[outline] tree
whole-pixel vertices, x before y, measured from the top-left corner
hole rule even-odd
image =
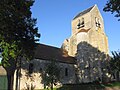
[[[1,48],[0,50],[0,67],[1,65],[2,56],[1,53]]]
[[[57,63],[53,60],[51,61],[49,62],[51,63],[48,63],[45,70],[45,74],[44,74],[43,78],[45,85],[49,86],[51,89],[52,90],[53,90],[53,85],[56,85],[60,78],[60,68],[59,68]]]
[[[103,10],[106,12],[110,12],[113,13],[111,14],[116,13],[115,17],[120,17],[120,0],[108,0],[106,4],[106,5]],[[120,20],[119,18],[118,20]]]
[[[113,51],[115,52],[112,52],[113,57],[111,58],[110,63],[111,74],[114,75],[115,78],[115,74],[117,76],[117,80],[119,80],[119,76],[120,66],[120,52]]]
[[[31,7],[32,5],[33,7],[34,0],[1,0],[0,3],[0,48],[2,51],[2,65],[5,69],[7,73],[8,83],[8,90],[13,90],[13,87],[14,73],[19,64],[18,62],[20,61],[22,57],[26,58],[28,60],[32,59],[34,55],[34,48],[36,47],[36,43],[35,42],[39,40],[37,39],[35,39],[40,37],[40,34],[38,32],[38,28],[34,25],[36,25],[36,19],[32,18],[31,16],[32,12],[30,11]]]

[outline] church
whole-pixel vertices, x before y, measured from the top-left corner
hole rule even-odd
[[[61,68],[60,73],[60,82],[58,85],[58,87],[64,84],[76,84],[93,82],[98,80],[102,81],[106,79],[109,75],[106,70],[106,66],[105,63],[108,59],[109,50],[108,45],[108,39],[105,33],[104,28],[104,22],[100,12],[96,4],[93,6],[77,14],[72,20],[71,24],[72,29],[72,33],[70,37],[64,40],[63,44],[62,44],[61,48],[59,48],[42,44],[39,44],[36,49],[35,54],[35,59],[30,61],[31,62],[22,62],[21,69],[21,74],[18,81],[19,86],[20,90],[25,90],[27,87],[32,85],[35,86],[35,89],[42,89],[44,88],[44,84],[42,80],[42,74],[44,71],[46,67],[46,63],[49,63],[51,59],[52,60],[56,60],[54,61],[58,62],[58,66]],[[30,68],[32,68],[31,75],[29,76],[27,75]],[[14,83],[17,81],[16,80],[16,74],[14,75],[15,79]],[[14,85],[14,89],[15,87],[15,83]]]

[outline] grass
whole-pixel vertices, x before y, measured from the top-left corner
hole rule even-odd
[[[76,85],[65,85],[57,90],[98,90],[96,89],[102,90],[103,87],[101,85],[89,84],[80,84]]]
[[[103,90],[107,87],[113,88],[114,87],[120,87],[120,82],[112,82],[110,83],[103,84],[97,83],[92,83],[84,84],[70,85],[62,85],[64,86],[56,90]]]
[[[112,83],[102,84],[106,87],[120,87],[120,82],[110,82]]]
[[[50,89],[34,89],[37,90],[52,90]],[[52,89],[55,90],[59,90],[56,88]]]
[[[37,90],[52,90],[50,89],[34,89]],[[55,90],[59,90],[56,88],[52,89]]]
[[[106,83],[106,84],[100,84],[100,83],[74,84],[75,85],[67,84],[62,86],[62,87],[59,88],[54,88],[54,90],[104,90],[107,87],[113,88],[113,87],[120,87],[120,82],[110,82],[110,83]],[[43,90],[48,90],[48,89],[43,89]],[[50,89],[49,90],[50,90]]]
[[[7,90],[7,79],[6,75],[0,75],[0,90]]]

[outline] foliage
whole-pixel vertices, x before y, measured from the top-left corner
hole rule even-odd
[[[17,58],[24,57],[28,59],[32,59],[34,54],[34,49],[36,45],[36,42],[40,36],[40,34],[38,32],[38,28],[36,26],[36,19],[32,18],[32,12],[30,11],[32,4],[33,6],[34,0],[1,0],[0,3],[0,48],[2,51],[2,62],[1,62],[3,66],[9,75],[10,77],[10,73],[13,74],[18,64],[18,61],[16,60],[21,60]],[[9,83],[9,79],[8,82]],[[7,84],[9,85],[11,84]]]
[[[1,52],[2,52],[0,48],[0,65],[1,67],[1,63],[2,57]]]
[[[116,51],[112,52],[112,54],[113,56],[110,63],[112,71],[113,70],[115,70],[120,71],[120,52],[117,52]]]
[[[9,65],[10,66],[10,64],[8,62],[9,59],[12,58],[16,58],[17,53],[14,52],[17,51],[17,48],[14,42],[11,44],[8,43],[2,40],[0,43],[0,47],[1,47],[3,51],[2,52],[2,65],[5,67]]]
[[[120,0],[108,0],[106,4],[106,5],[103,10],[106,12],[110,12],[113,13],[111,14],[116,13],[115,17],[120,17]],[[119,18],[118,20],[120,20]]]
[[[113,51],[115,52],[112,52],[113,57],[111,58],[110,63],[110,71],[112,75],[115,75],[116,74],[118,78],[117,78],[119,81],[119,74],[116,73],[120,71],[120,52]]]
[[[57,85],[58,80],[59,82],[60,76],[60,68],[59,68],[57,63],[53,60],[46,66],[45,74],[43,78],[44,79],[44,83],[49,87],[51,87],[52,90],[53,90],[53,84],[56,85]]]
[[[0,5],[0,48],[4,51],[2,52],[3,62],[1,62],[6,64],[8,59],[13,58],[15,59],[20,55],[31,58],[31,53],[34,53],[30,51],[32,51],[36,41],[35,37],[39,37],[38,30],[35,26],[36,22],[36,19],[32,18],[31,19],[31,14],[30,7],[33,5],[34,1],[32,0],[19,0],[21,1],[13,0],[1,0]]]

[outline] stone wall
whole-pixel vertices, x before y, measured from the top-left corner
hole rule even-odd
[[[72,21],[72,36],[76,34],[79,30],[84,28],[85,29],[91,28],[91,14],[89,13],[87,13],[73,20]],[[81,23],[83,17],[84,19],[84,25],[86,25],[82,28],[78,29],[77,26],[79,22],[79,19]]]
[[[35,60],[30,61],[30,63],[24,63],[22,66],[21,72],[20,83],[20,89],[23,90],[21,89],[25,90],[27,87],[28,86],[32,87],[31,86],[31,85],[35,86],[35,89],[43,89],[44,87],[44,81],[42,77],[42,74],[46,71],[44,71],[46,67],[46,65],[50,62],[46,60],[35,59]],[[74,65],[72,64],[62,63],[58,63],[58,65],[60,68],[60,81],[58,85],[56,86],[58,87],[62,85],[63,84],[74,84],[76,80],[75,78],[75,74]],[[31,74],[29,74],[29,64],[32,63],[33,63],[33,73]],[[68,74],[69,75],[65,76],[65,71],[66,67],[68,70]]]
[[[77,59],[77,73],[79,74],[77,74],[79,82],[80,83],[86,83],[96,81],[100,81],[102,82],[104,80],[106,80],[106,82],[109,77],[106,75],[108,74],[107,67],[108,59],[107,55],[103,52],[102,52],[96,48],[86,42],[82,42],[78,44],[77,51],[77,57],[76,55]]]

